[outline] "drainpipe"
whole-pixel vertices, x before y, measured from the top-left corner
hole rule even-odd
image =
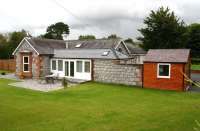
[[[142,88],[144,88],[144,81],[143,83],[144,79],[144,63],[143,61],[142,70]]]

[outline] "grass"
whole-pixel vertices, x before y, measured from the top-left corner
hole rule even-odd
[[[19,88],[8,86],[8,84],[14,81],[4,79],[0,79],[0,130],[5,131],[84,131],[192,131],[194,127],[197,127],[195,120],[200,121],[200,94],[196,93],[153,90],[149,89],[135,88],[131,88],[126,86],[118,85],[95,83],[94,82],[82,84],[74,88],[69,88],[57,91],[46,93]]]
[[[200,64],[192,64],[191,69],[194,70],[200,70]]]
[[[0,70],[0,74],[4,72],[5,73],[12,73],[12,71],[4,70]]]

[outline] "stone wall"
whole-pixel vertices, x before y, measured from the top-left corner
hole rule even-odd
[[[31,57],[31,64],[32,62],[31,67],[31,69],[30,74],[31,72],[33,77],[37,75],[36,70],[37,70],[37,66],[35,62],[35,58],[36,60],[38,56],[37,54],[31,46],[24,40],[20,47],[18,49],[15,55],[16,61],[16,75],[20,76],[18,75],[21,75],[19,74],[23,72],[22,63],[23,63],[22,58],[22,53],[25,52],[25,53],[30,52],[32,54]]]
[[[113,83],[129,85],[133,85],[142,86],[142,65],[136,65],[120,64],[118,61],[114,60],[105,60],[95,59],[93,62],[93,77],[94,81],[109,83]]]
[[[41,70],[40,68],[41,71],[41,75],[42,77],[50,74],[50,57],[45,55],[43,55],[42,57],[41,55],[42,60],[41,65]]]

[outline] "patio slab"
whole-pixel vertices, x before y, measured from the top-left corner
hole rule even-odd
[[[31,79],[27,79],[27,80],[22,81],[9,84],[10,85],[12,86],[25,88],[35,90],[46,92],[52,91],[64,88],[65,87],[63,87],[61,82],[55,82],[54,84],[50,83],[51,84],[42,83],[36,80]]]
[[[21,80],[17,77],[16,77],[14,73],[8,73],[4,75],[0,75],[0,78],[8,79],[15,80]]]

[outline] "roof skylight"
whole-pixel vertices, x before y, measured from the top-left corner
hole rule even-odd
[[[102,55],[103,56],[107,56],[108,55],[110,51],[104,51]]]
[[[78,48],[83,44],[78,44],[74,47]]]

